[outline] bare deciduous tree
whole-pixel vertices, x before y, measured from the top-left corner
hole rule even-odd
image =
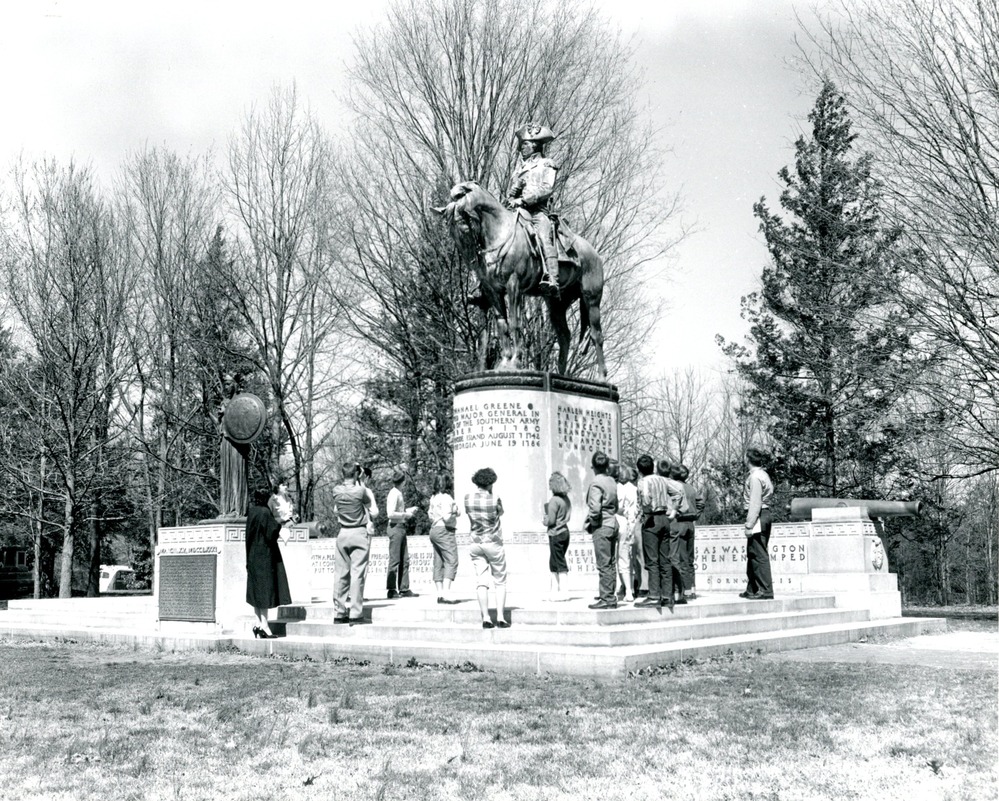
[[[336,296],[351,289],[343,277],[336,246],[335,227],[343,211],[337,207],[338,188],[333,171],[336,154],[328,137],[291,89],[275,89],[266,108],[250,110],[238,134],[231,138],[225,188],[238,246],[232,269],[225,278],[252,340],[255,366],[267,379],[273,402],[270,466],[274,476],[281,471],[280,459],[285,443],[290,447],[300,515],[309,516],[316,482],[315,458],[332,423],[324,411],[332,393],[343,385],[343,363],[335,360],[339,322]]]
[[[630,392],[623,405],[634,405],[634,414],[629,416],[633,442],[629,450],[637,454],[646,453],[686,465],[695,476],[707,465],[716,431],[719,425],[717,403],[718,384],[713,377],[693,367],[663,373]]]
[[[837,12],[821,20],[812,32],[802,25],[810,47],[820,54],[811,60],[816,72],[833,74],[840,82],[878,160],[883,179],[912,246],[907,299],[930,341],[940,342],[951,363],[950,377],[928,387],[951,419],[951,442],[963,457],[958,473],[999,468],[999,258],[999,58],[999,5],[984,0],[840,0]]]
[[[393,5],[383,26],[357,37],[352,103],[361,123],[354,139],[357,149],[348,163],[355,168],[351,185],[361,198],[354,239],[362,244],[371,280],[391,281],[400,269],[411,269],[413,260],[407,250],[420,242],[428,206],[445,199],[444,193],[458,180],[475,180],[498,195],[504,193],[515,157],[513,130],[532,118],[543,121],[559,133],[550,153],[560,167],[555,191],[556,207],[598,248],[605,263],[610,352],[633,351],[656,318],[658,294],[641,291],[656,276],[646,265],[667,253],[677,234],[678,196],[663,189],[662,153],[656,151],[654,131],[642,123],[636,95],[637,75],[630,49],[595,10],[534,0],[448,0],[444,3],[404,0]],[[372,272],[390,250],[401,251],[391,271]],[[589,363],[577,351],[571,368],[577,373]],[[541,361],[548,359],[553,339],[539,343]]]
[[[37,364],[30,381],[22,381],[14,394],[24,415],[32,420],[40,437],[51,473],[50,490],[61,498],[63,543],[59,581],[60,598],[72,595],[75,544],[84,534],[83,523],[90,522],[90,561],[87,591],[95,593],[100,556],[102,492],[111,471],[110,449],[121,430],[115,419],[115,405],[129,362],[124,353],[127,336],[126,306],[132,280],[121,252],[114,216],[101,198],[90,172],[71,163],[63,168],[52,160],[15,168],[16,204],[10,225],[4,266],[10,295],[25,346]]]
[[[455,377],[476,365],[483,319],[464,303],[472,277],[429,208],[446,202],[448,189],[460,180],[475,180],[496,195],[503,195],[516,155],[513,132],[532,119],[550,125],[559,135],[548,152],[560,166],[554,198],[557,210],[599,249],[605,265],[605,309],[608,359],[641,353],[643,336],[657,320],[661,293],[648,290],[660,278],[661,259],[682,232],[677,224],[678,196],[667,190],[654,132],[643,123],[636,92],[638,81],[630,47],[593,8],[535,0],[400,0],[391,5],[382,25],[357,35],[349,101],[358,118],[343,179],[356,205],[352,218],[350,264],[365,301],[351,317],[359,334],[382,350],[382,366],[406,385],[405,398],[428,400],[449,392]],[[540,304],[528,303],[524,328],[529,354],[525,367],[551,369],[555,339]],[[413,438],[429,430],[445,435],[450,419],[431,419],[423,402],[404,411]],[[577,346],[570,355],[569,372],[583,375],[592,365],[592,354]],[[441,360],[424,358],[437,339],[448,358]],[[413,453],[413,444],[402,446],[401,458]],[[428,309],[421,298],[434,294]],[[569,323],[578,332],[578,318]]]
[[[141,455],[141,481],[148,519],[150,552],[154,551],[157,531],[164,523],[164,506],[177,510],[190,506],[191,501],[205,505],[204,491],[197,449],[193,444],[202,425],[201,388],[192,324],[199,295],[204,288],[203,261],[215,224],[217,193],[206,160],[183,159],[168,151],[151,148],[130,155],[124,162],[118,193],[127,232],[131,267],[142,279],[134,299],[135,335],[132,343],[136,390],[124,396],[135,421],[135,439]]]

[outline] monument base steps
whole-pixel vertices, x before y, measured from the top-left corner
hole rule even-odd
[[[909,636],[946,629],[946,621],[932,618],[871,619],[870,610],[839,607],[833,595],[779,597],[771,601],[747,601],[731,597],[707,597],[670,610],[624,606],[611,610],[588,610],[589,597],[556,603],[513,597],[507,615],[512,628],[482,630],[477,604],[472,599],[453,606],[437,605],[433,598],[370,602],[365,609],[371,625],[353,626],[333,623],[334,609],[330,604],[288,606],[279,609],[272,630],[285,636],[272,640],[253,640],[251,616],[240,618],[233,631],[221,634],[202,631],[193,623],[189,631],[157,624],[151,599],[74,599],[12,602],[9,611],[0,613],[0,637],[89,640],[178,651],[209,651],[235,648],[253,654],[330,660],[342,657],[403,664],[413,659],[425,663],[460,664],[468,661],[486,669],[588,676],[619,676],[640,668],[740,651],[778,651],[855,641],[875,635]]]

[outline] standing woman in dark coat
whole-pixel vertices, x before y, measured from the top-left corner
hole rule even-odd
[[[281,524],[277,522],[268,506],[268,494],[266,490],[258,490],[254,495],[253,504],[248,508],[245,536],[247,580],[246,602],[253,607],[259,624],[252,629],[256,638],[275,638],[268,625],[267,614],[269,609],[292,603],[283,560],[278,545]]]

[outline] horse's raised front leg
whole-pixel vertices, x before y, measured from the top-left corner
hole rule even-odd
[[[559,297],[548,296],[547,301],[549,313],[549,318],[555,333],[558,347],[558,365],[557,370],[560,375],[565,375],[567,367],[567,361],[571,336],[566,317],[567,306],[563,299]]]

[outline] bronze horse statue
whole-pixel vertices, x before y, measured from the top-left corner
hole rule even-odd
[[[459,249],[473,265],[480,283],[485,312],[495,314],[502,353],[500,369],[518,367],[521,350],[521,327],[524,297],[540,296],[539,286],[542,276],[541,255],[532,239],[531,225],[522,212],[508,209],[487,191],[474,182],[462,182],[451,188],[449,205],[438,210],[447,220]],[[558,372],[565,375],[571,336],[565,313],[574,302],[580,301],[581,342],[587,335],[593,345],[600,376],[606,378],[600,308],[603,291],[603,267],[598,253],[583,237],[573,234],[563,222],[559,232],[573,260],[559,260],[558,295],[546,295],[550,321],[554,329],[559,348]],[[489,333],[487,324],[480,349],[480,369],[484,369]]]

